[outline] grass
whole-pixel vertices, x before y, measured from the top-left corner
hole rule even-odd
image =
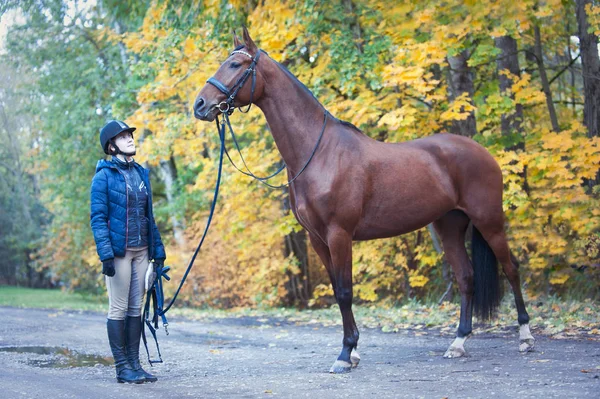
[[[354,305],[353,309],[359,328],[378,328],[385,332],[396,332],[409,329],[418,334],[426,334],[428,330],[434,330],[442,334],[454,335],[461,309],[457,303],[425,304],[415,301],[411,301],[403,305],[394,307]],[[552,297],[527,301],[533,332],[555,338],[581,338],[600,340],[600,304],[590,300],[584,301],[570,301]],[[341,326],[341,315],[336,305],[329,308],[300,310],[289,308],[258,309],[242,308],[228,310],[184,308],[174,308],[169,312],[169,316],[179,316],[194,320],[205,320],[217,318],[256,317],[267,328],[272,324],[270,319],[279,319],[301,325],[328,326]],[[79,310],[107,312],[107,298],[53,290],[0,286],[0,306],[7,306],[25,308],[43,308],[63,310]],[[511,296],[507,295],[504,299],[495,320],[484,323],[474,323],[474,332],[514,333],[517,329],[516,312]]]
[[[108,308],[107,300],[104,298],[88,295],[76,293],[71,293],[57,289],[37,289],[21,287],[4,286],[0,286],[0,306],[6,306],[24,308],[36,308],[66,310],[77,310],[106,312]]]
[[[425,335],[432,331],[444,335],[454,335],[457,327],[460,311],[460,304],[444,302],[440,305],[434,304],[424,304],[417,301],[410,301],[403,305],[395,307],[354,305],[353,310],[356,321],[359,328],[376,328],[386,332],[400,332],[404,330],[410,330],[417,335]],[[590,300],[580,301],[561,300],[555,297],[548,297],[543,300],[539,299],[526,301],[531,320],[530,325],[533,333],[558,339],[567,338],[582,338],[600,341],[600,304]],[[178,309],[180,315],[193,319],[238,317],[245,316],[263,318],[267,325],[269,318],[276,318],[302,325],[342,326],[342,321],[338,307],[334,305],[330,308],[301,310],[287,308],[267,309],[256,309],[214,310]],[[484,333],[513,334],[518,331],[517,314],[511,295],[506,295],[498,312],[498,317],[488,322],[480,322],[474,318],[474,334]]]

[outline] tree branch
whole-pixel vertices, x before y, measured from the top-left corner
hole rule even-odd
[[[549,80],[548,84],[550,85],[567,70],[571,67],[580,56],[581,53],[574,58],[560,71],[552,78]]]
[[[4,162],[2,161],[0,161],[0,166],[2,166],[4,167],[13,174],[18,177],[19,177],[19,173],[13,168]]]
[[[518,51],[514,53],[508,54],[504,56],[496,58],[495,59],[480,63],[481,64],[472,65],[471,68],[476,68],[480,66],[486,65],[491,63],[496,62],[503,59],[511,57],[515,55],[523,52],[527,52],[527,50],[523,49],[522,50],[518,50]]]

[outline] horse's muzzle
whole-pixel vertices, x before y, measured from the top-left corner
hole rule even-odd
[[[202,97],[194,104],[194,117],[200,120],[207,121],[213,121],[215,118],[218,111],[216,104],[208,105]]]

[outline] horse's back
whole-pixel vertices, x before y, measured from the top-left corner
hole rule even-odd
[[[501,172],[494,159],[485,148],[469,138],[455,135],[443,133],[402,143],[383,143],[366,140],[361,151],[361,159],[369,189],[365,193],[363,205],[363,216],[355,235],[355,239],[367,239],[397,235],[425,226],[453,209],[466,210],[471,201],[481,202],[490,199],[501,204],[502,180]]]
[[[394,143],[393,145],[424,150],[435,156],[472,158],[476,162],[490,162],[495,163],[494,159],[488,151],[482,146],[471,138],[463,136],[447,133],[439,133],[433,135],[401,143]]]
[[[422,152],[426,153],[434,159],[438,166],[450,174],[454,181],[461,186],[465,181],[470,181],[474,182],[483,179],[487,180],[491,179],[496,183],[501,183],[502,178],[499,166],[487,149],[472,139],[468,137],[447,133],[441,133],[426,137],[402,143],[394,144],[400,148],[410,151]]]

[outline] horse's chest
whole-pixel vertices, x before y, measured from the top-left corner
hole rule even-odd
[[[299,224],[309,232],[316,235],[321,236],[329,223],[332,222],[331,217],[336,214],[335,202],[331,196],[331,192],[327,190],[312,190],[308,192],[300,192],[296,191],[292,208]]]
[[[292,194],[292,203],[291,203],[293,212],[300,225],[310,232],[315,231],[316,227],[316,223],[317,218],[314,212],[314,208],[310,198],[303,192],[299,193],[297,191]]]
[[[296,197],[296,200],[293,209],[296,218],[301,225],[308,230],[310,230],[310,222],[311,218],[310,216],[308,203],[304,197]]]

